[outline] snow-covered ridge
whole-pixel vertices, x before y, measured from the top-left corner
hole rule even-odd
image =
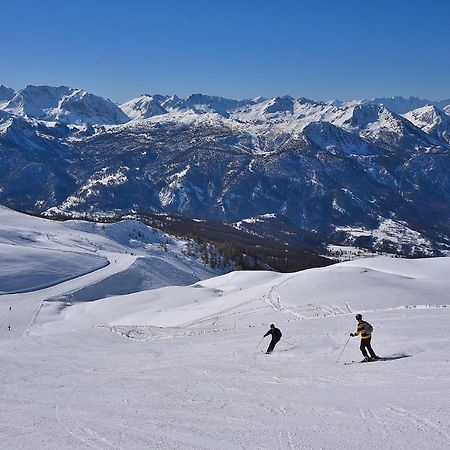
[[[295,235],[295,228],[322,235],[325,244],[345,245],[352,237],[338,230],[351,229],[376,230],[386,220],[391,219],[420,234],[430,244],[424,254],[442,255],[449,251],[448,211],[450,187],[447,174],[449,161],[449,117],[444,113],[446,102],[420,108],[401,115],[392,111],[381,101],[324,102],[286,96],[238,100],[199,94],[183,98],[160,95],[143,95],[122,105],[123,111],[109,101],[70,87],[29,86],[15,93],[0,112],[0,187],[0,201],[22,210],[79,215],[88,214],[109,216],[122,215],[132,209],[237,223],[248,217],[259,217],[269,212],[276,214],[273,224],[286,219],[286,232]],[[370,236],[360,236],[354,239],[359,242],[374,243]],[[263,222],[244,225],[263,228]],[[265,235],[271,234],[267,225]]]
[[[165,101],[165,97],[159,96],[142,95],[127,102],[120,105],[120,107],[127,116],[132,119],[146,119],[153,116],[158,115],[166,114],[167,112],[161,104]]]
[[[0,109],[3,109],[6,105],[14,96],[15,92],[14,90],[3,85],[0,85]]]
[[[55,121],[66,124],[115,124],[127,122],[129,119],[124,112],[112,102],[79,89],[70,88],[65,86],[56,87],[46,86],[34,86],[30,85],[25,88],[15,92],[14,96],[8,101],[1,104],[3,110],[19,116],[34,118],[47,121]]]
[[[422,107],[432,105],[442,110],[443,110],[450,105],[450,99],[434,100],[423,99],[416,97],[412,96],[408,98],[403,97],[399,96],[393,97],[387,97],[375,98],[369,101],[378,105],[383,106],[392,111],[398,114],[404,114],[415,109],[422,108]]]
[[[432,105],[445,113],[450,107],[450,100],[430,101],[414,97],[406,98],[401,97],[377,98],[371,100],[318,102],[304,98],[295,99],[289,96],[277,97],[266,99],[262,97],[238,100],[209,95],[195,94],[182,98],[176,96],[143,94],[118,106],[110,101],[78,89],[67,87],[35,86],[31,85],[17,91],[0,85],[0,109],[19,115],[50,121],[57,121],[70,124],[102,124],[107,125],[124,123],[133,120],[142,120],[171,113],[174,119],[184,112],[189,111],[197,115],[213,114],[236,121],[255,124],[268,121],[273,124],[278,122],[291,123],[301,128],[310,123],[318,121],[327,121],[340,127],[356,105],[363,103],[369,103],[382,106],[397,114],[404,114],[417,108]]]
[[[427,133],[437,138],[441,138],[450,143],[450,117],[442,110],[432,105],[428,105],[408,112],[403,116],[412,123]]]

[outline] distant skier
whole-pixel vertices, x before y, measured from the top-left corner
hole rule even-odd
[[[355,337],[361,334],[361,342],[360,349],[364,357],[363,361],[367,361],[379,359],[379,357],[375,353],[371,346],[371,335],[373,331],[373,327],[367,322],[362,319],[362,314],[357,314],[355,317],[358,323],[357,329],[355,333],[350,333],[350,337]],[[370,354],[370,359],[367,352],[367,350]]]
[[[272,324],[271,323],[269,331],[262,337],[265,337],[272,334],[272,338],[268,347],[266,354],[270,354],[274,349],[279,340],[281,339],[282,335],[281,331],[277,328],[276,328],[274,324]]]
[[[9,311],[12,311],[12,307],[10,305],[9,307]]]
[[[8,325],[8,331],[11,332],[11,327],[12,326]]]

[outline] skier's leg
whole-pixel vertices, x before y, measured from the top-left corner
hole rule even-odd
[[[276,344],[280,341],[279,340],[280,339],[275,340],[273,344],[273,348],[275,348]]]
[[[360,349],[362,353],[365,358],[368,358],[368,355],[366,350],[366,346],[365,339],[361,339]]]
[[[376,358],[377,356],[371,346],[371,338],[366,339],[367,342],[366,343],[367,350],[369,351],[370,355],[372,358]]]
[[[267,353],[271,353],[273,350],[275,346],[276,342],[273,338],[272,338],[268,347],[267,352]]]

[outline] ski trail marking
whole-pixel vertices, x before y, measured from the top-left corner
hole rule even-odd
[[[180,324],[179,327],[189,327],[207,321],[215,319],[219,320],[237,313],[226,314],[224,313],[229,313],[234,310],[258,300],[260,300],[260,297],[254,297],[249,300],[244,301],[238,304],[231,307],[225,309],[221,311],[222,316],[215,313],[204,317]]]
[[[450,436],[441,430],[439,426],[430,420],[419,416],[403,408],[398,407],[388,406],[387,409],[393,412],[397,415],[404,418],[409,421],[416,425],[419,429],[422,427],[443,437],[450,442]]]
[[[42,308],[46,300],[42,300],[31,321],[23,334],[23,336],[29,336],[29,333],[31,328],[36,320],[36,319]]]
[[[287,444],[290,450],[294,450],[294,446],[292,432],[291,434],[288,430],[286,433],[287,437]]]
[[[73,413],[71,409],[71,405],[75,397],[79,392],[79,388],[75,388],[68,400],[63,409],[61,409],[60,404],[56,404],[54,410],[55,418],[64,430],[68,434],[85,445],[98,450],[103,450],[105,445],[109,448],[117,450],[123,450],[123,448],[113,443],[78,419]]]
[[[297,276],[298,275],[294,275],[289,277],[285,280],[279,283],[272,286],[267,294],[260,299],[267,302],[274,309],[281,312],[287,313],[292,315],[298,320],[306,319],[307,317],[297,313],[291,309],[286,308],[285,306],[281,304],[281,296],[274,291],[281,286]],[[290,308],[293,306],[286,305]],[[264,299],[267,298],[267,300]]]
[[[54,415],[57,421],[67,434],[68,434],[80,442],[87,446],[98,450],[102,450],[101,447],[98,447],[87,440],[83,437],[81,433],[72,430],[73,426],[64,424],[64,421],[62,411],[60,411],[60,405],[56,404],[54,408]],[[69,405],[75,395],[78,391],[76,388],[70,397],[68,403]],[[67,404],[66,407],[67,409]]]

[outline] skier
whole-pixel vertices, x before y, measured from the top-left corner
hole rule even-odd
[[[371,346],[371,336],[373,328],[369,323],[363,320],[361,314],[357,314],[355,317],[358,322],[357,329],[355,333],[350,333],[350,337],[356,337],[357,335],[361,335],[361,342],[360,349],[364,357],[362,362],[366,362],[371,360],[375,360],[380,359],[375,353]],[[367,350],[370,354],[370,358],[367,352]]]
[[[9,311],[12,311],[12,307],[10,305],[9,307]]]
[[[270,354],[274,349],[279,340],[281,339],[282,335],[281,331],[277,328],[276,328],[274,324],[272,324],[271,323],[269,331],[262,337],[265,337],[271,334],[272,338],[268,347],[266,354]]]
[[[11,327],[12,326],[8,325],[8,331],[11,332]]]

